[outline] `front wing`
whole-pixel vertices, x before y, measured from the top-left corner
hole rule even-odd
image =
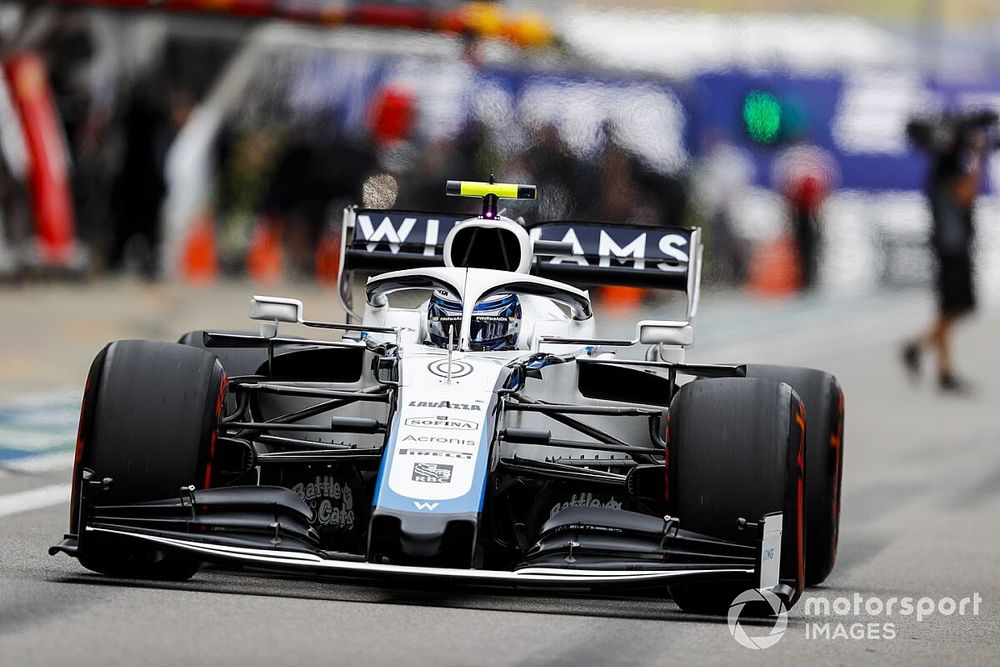
[[[132,549],[141,544],[153,550],[176,553],[196,561],[311,576],[383,581],[433,582],[453,586],[595,590],[653,588],[669,584],[745,580],[747,588],[765,588],[790,597],[778,580],[782,514],[769,514],[760,522],[756,547],[731,543],[677,528],[676,520],[664,518],[662,535],[645,541],[609,524],[584,525],[577,520],[560,528],[539,542],[538,557],[510,570],[404,565],[370,562],[362,555],[323,551],[307,521],[307,510],[290,490],[274,487],[232,487],[199,491],[185,490],[178,498],[119,506],[93,504],[88,497],[95,482],[81,484],[80,517],[76,531],[48,550],[53,554],[61,552],[76,557],[92,547]],[[587,533],[598,535],[600,557],[588,555]],[[660,521],[654,517],[632,515],[648,523]]]

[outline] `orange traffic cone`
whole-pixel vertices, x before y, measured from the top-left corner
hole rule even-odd
[[[752,291],[765,296],[777,297],[792,294],[799,288],[801,281],[801,272],[795,244],[789,236],[784,236],[769,244],[759,244],[755,247],[750,267],[748,284]]]
[[[210,282],[216,278],[218,273],[218,266],[214,226],[210,216],[205,215],[195,222],[190,231],[183,250],[181,271],[184,277],[191,282],[200,283]]]
[[[246,262],[247,272],[253,281],[264,284],[273,284],[281,281],[283,271],[283,256],[281,242],[280,225],[270,221],[262,221],[255,226],[247,252]]]
[[[338,277],[340,265],[340,245],[338,236],[329,230],[322,234],[317,247],[314,258],[315,276],[318,283],[324,286],[336,286]]]
[[[632,311],[641,305],[646,294],[646,290],[641,288],[620,286],[606,286],[601,289],[601,293],[603,304],[611,310],[622,312]]]

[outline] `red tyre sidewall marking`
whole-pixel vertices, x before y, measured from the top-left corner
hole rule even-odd
[[[91,428],[93,420],[87,409],[95,409],[96,394],[99,390],[101,376],[105,364],[108,350],[112,348],[110,344],[101,349],[93,361],[85,383],[85,389],[81,403],[80,416],[75,447],[71,487],[70,510],[70,523],[69,532],[74,532],[78,529],[80,482],[86,446],[86,433]],[[87,403],[90,396],[92,401]]]
[[[210,442],[209,455],[206,464],[203,488],[210,488],[212,470],[212,466],[214,459],[218,434],[218,427],[228,386],[228,375],[223,371],[221,378],[220,386],[217,393],[215,411],[215,418],[212,431],[210,435]]]
[[[843,390],[839,390],[838,409],[838,418],[835,432],[830,435],[830,446],[834,452],[834,471],[831,525],[835,531],[830,545],[831,553],[831,564],[835,561],[839,529],[838,530],[840,512],[843,447],[844,414],[845,402]]]
[[[670,425],[671,416],[669,410],[666,416],[665,435],[664,439],[666,445],[664,455],[664,477],[665,481],[664,490],[664,502],[669,504],[670,494],[670,450],[671,446],[670,437],[671,430]],[[664,505],[668,507],[669,505]]]
[[[798,545],[797,564],[797,585],[800,591],[804,590],[805,574],[804,523],[804,478],[805,438],[805,409],[803,404],[799,401],[799,408],[795,418],[799,428],[799,444],[796,462],[798,471],[796,484],[797,488],[796,494],[798,531],[797,540]]]

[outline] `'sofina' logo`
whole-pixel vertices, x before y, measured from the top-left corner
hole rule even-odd
[[[766,649],[775,645],[781,638],[787,629],[787,609],[779,597],[769,590],[765,589],[748,589],[736,597],[729,608],[728,617],[728,625],[730,633],[739,644],[750,649]],[[768,631],[766,621],[760,624],[741,621],[741,616],[747,604],[759,610],[763,604],[770,608],[774,615],[773,625]],[[755,633],[752,635],[747,632],[748,628]]]

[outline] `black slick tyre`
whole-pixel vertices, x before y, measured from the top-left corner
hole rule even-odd
[[[756,545],[756,531],[741,528],[741,520],[757,522],[771,512],[783,512],[780,581],[795,590],[791,605],[803,589],[803,509],[804,421],[801,401],[789,385],[772,380],[741,378],[704,379],[684,385],[672,401],[669,412],[667,478],[667,502],[669,514],[679,517],[682,528],[730,541]],[[693,613],[724,614],[736,596],[748,587],[745,581],[720,581],[670,586],[671,596],[682,610]]]
[[[81,415],[74,472],[74,501],[71,511],[71,530],[76,530],[80,508],[76,502],[82,469],[90,468],[98,479],[112,478],[111,487],[100,495],[100,504],[127,504],[178,496],[181,487],[192,485],[200,489],[210,486],[216,433],[226,389],[226,376],[216,356],[206,351],[177,344],[146,341],[119,341],[110,344],[95,357],[88,378]],[[79,561],[87,568],[111,576],[168,579],[190,578],[201,564],[166,552],[80,535]]]

